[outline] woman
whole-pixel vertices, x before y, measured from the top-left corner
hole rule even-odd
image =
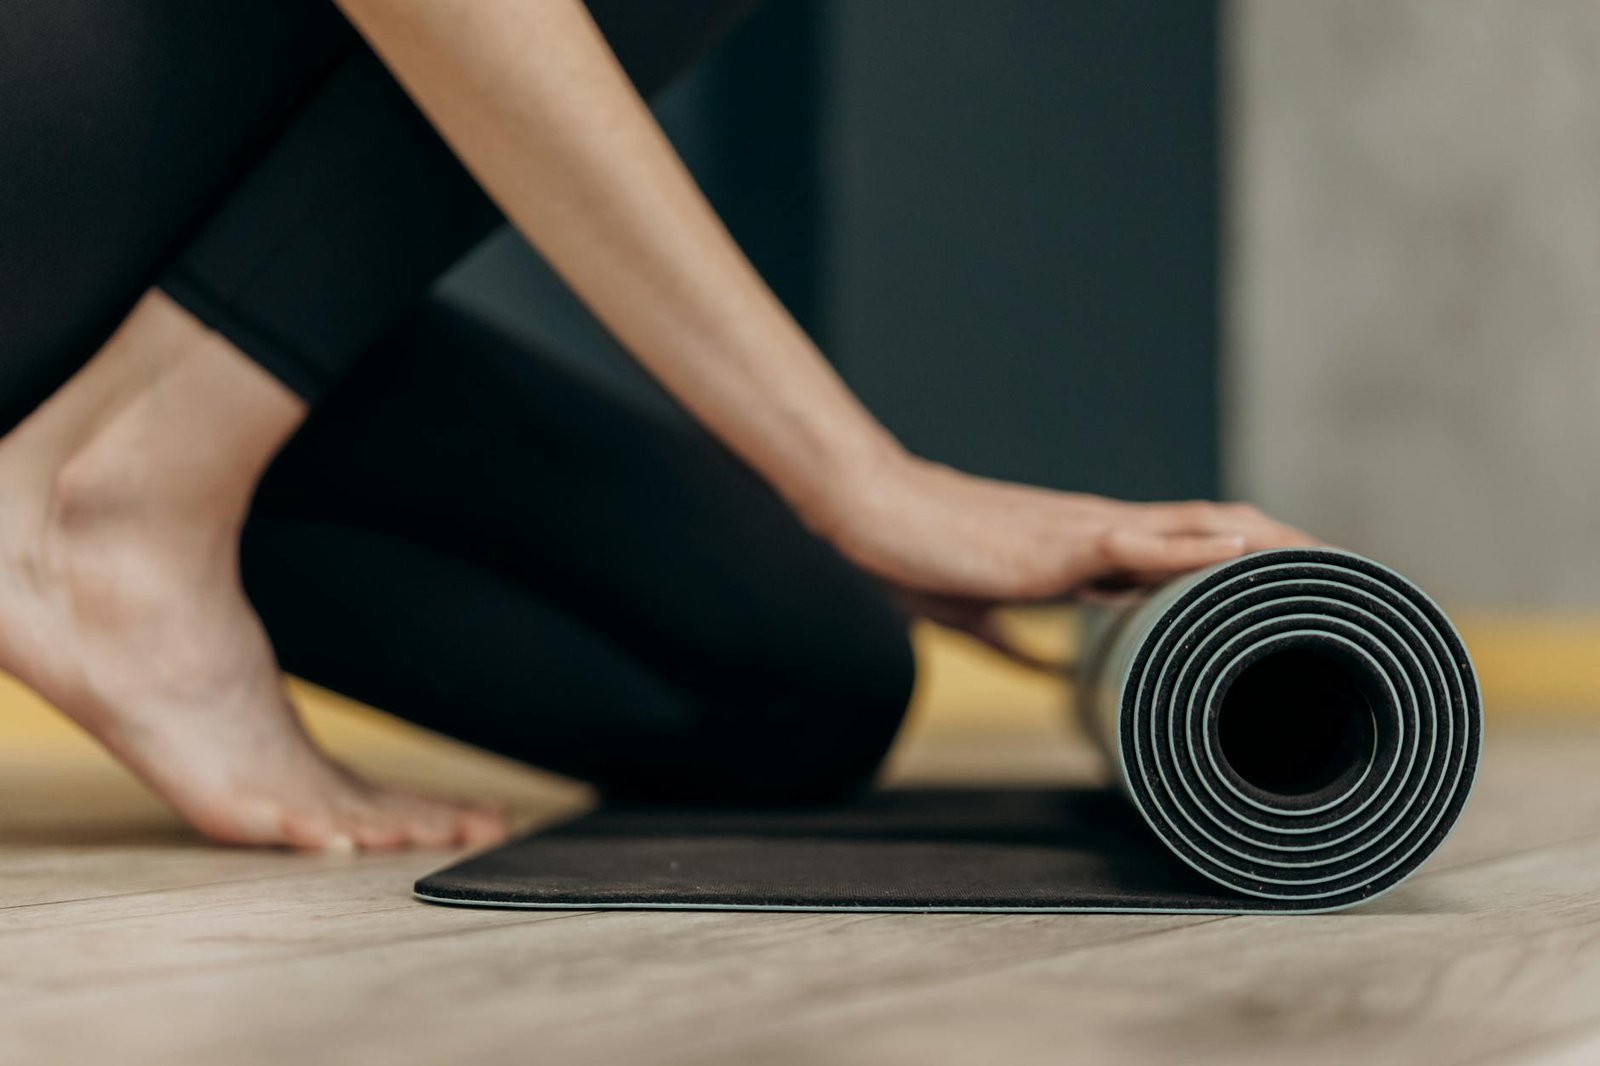
[[[1063,596],[1102,582],[1148,582],[1302,536],[1247,508],[1199,503],[1131,504],[971,478],[908,456],[853,398],[733,245],[640,101],[735,21],[744,0],[278,0],[19,0],[0,19],[0,323],[6,343],[0,398],[0,664],[88,730],[204,833],[223,842],[373,848],[491,842],[505,831],[499,814],[477,806],[403,794],[359,780],[314,749],[281,691],[281,667],[449,734],[627,793],[661,798],[796,801],[836,795],[868,779],[894,735],[912,683],[901,602],[990,639],[985,612],[999,601]],[[720,443],[655,425],[560,374],[549,362],[427,295],[428,284],[501,220],[503,210],[610,329]]]

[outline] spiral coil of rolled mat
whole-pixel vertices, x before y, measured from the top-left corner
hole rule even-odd
[[[1212,881],[1279,910],[1334,910],[1372,897],[1403,881],[1435,851],[1455,823],[1471,789],[1482,740],[1481,697],[1466,646],[1442,610],[1416,585],[1388,568],[1353,553],[1321,548],[1258,552],[1175,581],[1145,599],[1090,613],[1077,678],[1080,714],[1114,766],[1119,784],[1165,847]]]

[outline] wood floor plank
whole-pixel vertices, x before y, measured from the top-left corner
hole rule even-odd
[[[693,1062],[939,1063],[941,1049],[961,1040],[982,1043],[998,1062],[1061,1062],[1065,1048],[1084,1061],[1275,1063],[1462,1063],[1495,1048],[1514,1049],[1543,1031],[1600,1023],[1600,836],[1579,841],[1436,872],[1409,888],[1412,899],[1330,916],[1229,919],[1110,949],[1092,948],[915,993],[887,989],[867,999],[768,1024],[764,1031],[694,1053]]]
[[[275,878],[349,864],[340,857],[298,855],[267,849],[216,847],[205,842],[127,773],[93,750],[54,760],[24,751],[0,751],[0,932],[7,928],[7,912],[18,908],[262,878]],[[447,792],[477,793],[505,802],[525,825],[541,824],[572,812],[588,802],[586,793],[530,772],[516,773],[491,760],[441,759],[446,772],[436,786]],[[394,773],[401,760],[389,759],[382,768],[390,776],[418,784],[418,773]],[[396,886],[410,884],[397,877]]]
[[[1591,1066],[1600,1061],[1600,1027],[1588,1021],[1571,1027],[1541,1033],[1521,1043],[1493,1050],[1477,1058],[1468,1060],[1463,1066]]]
[[[169,977],[204,972],[212,975],[290,957],[324,956],[371,944],[391,944],[525,923],[552,916],[549,912],[479,911],[422,907],[410,898],[406,885],[443,859],[410,855],[361,859],[344,868],[333,866],[286,874],[274,883],[258,879],[91,900],[84,903],[11,912],[0,925],[0,991],[11,1006],[74,992],[122,985],[145,986]]]
[[[333,955],[327,951],[224,972],[202,971],[128,987],[52,988],[50,995],[8,999],[0,1013],[0,1048],[13,1041],[18,1054],[50,1049],[57,1061],[83,1061],[114,1042],[122,1063],[226,1061],[245,1063],[295,1061],[332,1046],[364,1049],[341,1061],[520,1063],[531,1045],[563,1061],[609,1063],[693,1038],[735,1018],[781,1016],[807,1002],[831,1003],[887,986],[938,982],[1092,944],[1134,939],[1216,918],[1144,917],[1069,922],[972,916],[928,916],[896,921],[888,916],[775,914],[589,914],[566,920],[493,926],[478,912],[459,912],[480,920],[452,935],[363,944]],[[185,1004],[185,1025],[174,1028],[164,1005]],[[253,1010],[257,1003],[274,1004],[270,1017]],[[78,1025],[84,1016],[98,1020],[92,1032]]]
[[[344,859],[209,849],[176,833],[157,809],[126,805],[127,792],[82,790],[70,778],[43,785],[60,806],[9,810],[35,783],[0,783],[0,919],[0,1061],[47,1065],[77,1062],[259,1064],[306,1060],[401,1065],[463,1060],[481,1066],[528,1062],[773,1063],[1118,1062],[1520,1062],[1587,1051],[1600,1024],[1600,792],[1593,785],[1600,729],[1492,733],[1478,792],[1458,832],[1416,881],[1355,913],[1313,918],[588,913],[564,914],[454,910],[411,903],[410,880],[444,860],[423,855]],[[899,757],[899,779],[1081,780],[1101,770],[1085,749],[997,735],[936,739]]]
[[[277,856],[254,868],[252,875],[154,891],[109,894],[46,906],[21,907],[0,913],[0,988],[15,996],[27,987],[53,992],[119,981],[146,982],[155,974],[223,962],[243,966],[302,950],[316,952],[372,942],[386,933],[398,941],[417,934],[494,925],[508,913],[423,907],[410,900],[408,886],[418,876],[450,860],[439,853],[371,857]],[[1370,913],[1424,913],[1438,905],[1427,889],[1432,879],[1428,875],[1365,908]],[[110,855],[108,863],[130,863],[127,852]],[[674,917],[655,915],[654,920],[673,921]]]
[[[82,1047],[116,1030],[123,1053],[147,1047],[150,1061],[221,1055],[238,1039],[262,1053],[241,1063],[308,1055],[331,1041],[369,1049],[373,1061],[423,1062],[454,1053],[481,1063],[511,1062],[530,1037],[568,1061],[944,1062],[962,1041],[979,1041],[1007,1062],[1061,1061],[1064,1047],[1121,1056],[1120,1061],[1279,1061],[1291,1049],[1302,1062],[1453,1060],[1490,1044],[1516,1042],[1533,1031],[1595,1018],[1600,1000],[1600,838],[1446,870],[1420,880],[1408,905],[1314,918],[1170,918],[653,914],[593,914],[551,924],[484,926],[480,912],[462,912],[458,934],[385,936],[387,898],[376,908],[346,901],[326,917],[352,939],[336,952],[314,934],[299,942],[311,955],[285,958],[281,941],[248,968],[161,975],[132,992],[56,983],[10,1031],[49,1047]],[[174,999],[219,1022],[174,1033],[151,1022]],[[253,1023],[244,1006],[260,999],[279,1005],[269,1027]],[[70,1020],[85,1013],[100,1019],[100,1032],[76,1033]],[[260,914],[238,918],[242,930],[262,928]],[[328,901],[312,893],[304,906],[322,909]]]
[[[1475,787],[1459,825],[1430,866],[1446,866],[1522,851],[1534,846],[1571,839],[1600,828],[1600,788],[1595,788],[1595,768],[1600,757],[1600,727],[1595,724],[1552,723],[1533,729],[1491,722]]]

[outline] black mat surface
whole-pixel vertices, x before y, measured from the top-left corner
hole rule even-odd
[[[1164,849],[1124,798],[1107,790],[959,789],[879,791],[849,806],[793,812],[605,808],[424,878],[415,888],[420,899],[452,904],[577,909],[604,907],[639,908],[967,911],[1070,910],[1228,911],[1288,909],[1281,902],[1245,900],[1208,882]]]

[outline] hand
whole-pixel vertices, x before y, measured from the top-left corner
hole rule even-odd
[[[999,603],[1077,596],[1109,588],[1147,586],[1255,550],[1317,543],[1312,537],[1267,517],[1249,505],[1193,501],[1170,503],[1130,503],[1089,495],[1054,491],[967,475],[900,452],[865,467],[828,501],[826,514],[812,517],[814,526],[852,560],[903,593],[921,614],[968,632],[999,650],[1015,652],[999,634],[989,613]]]

